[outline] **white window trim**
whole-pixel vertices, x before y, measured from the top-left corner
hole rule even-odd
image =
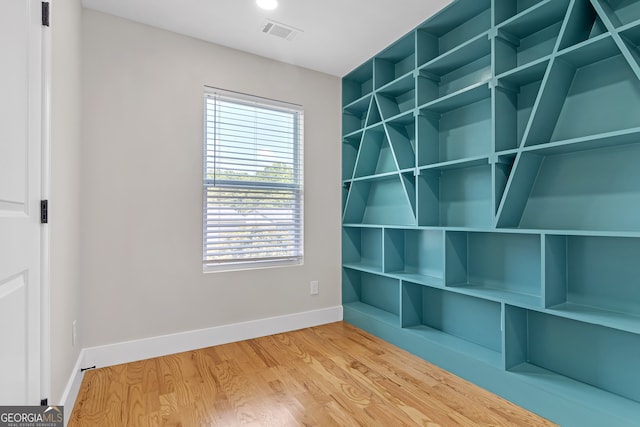
[[[299,222],[301,233],[300,241],[301,255],[297,257],[269,260],[261,260],[215,263],[209,263],[204,260],[204,254],[206,242],[207,218],[205,213],[207,208],[206,193],[213,180],[207,179],[203,177],[202,182],[203,193],[202,198],[202,215],[203,225],[202,232],[203,246],[202,250],[203,260],[203,273],[239,271],[270,268],[292,267],[304,265],[305,242],[304,207],[304,129],[303,121],[304,113],[301,105],[275,100],[268,98],[206,86],[205,85],[203,108],[203,175],[207,172],[207,113],[206,102],[209,97],[220,95],[236,99],[243,102],[263,104],[277,109],[292,110],[297,111],[301,122],[300,127],[301,131],[298,135],[297,149],[301,151],[299,160],[301,171],[299,190],[302,199]]]

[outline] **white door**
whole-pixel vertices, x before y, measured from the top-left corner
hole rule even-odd
[[[41,2],[32,0],[0,0],[0,405],[25,404],[40,404],[40,397],[41,317],[40,288],[40,215],[42,127],[42,47]]]

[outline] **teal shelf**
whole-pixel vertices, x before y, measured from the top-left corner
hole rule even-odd
[[[523,234],[503,234],[468,232],[448,232],[446,243],[446,286],[453,287],[462,291],[495,300],[528,306],[542,307],[541,265],[541,241],[539,236]]]
[[[408,74],[412,74],[416,65],[414,33],[411,33],[404,37],[376,56],[374,60],[375,70],[375,88],[380,88]]]
[[[380,125],[373,128],[366,129],[363,134],[356,160],[353,177],[358,178],[388,173],[397,171],[397,166],[392,149],[383,126]]]
[[[487,99],[490,95],[488,81],[483,81],[464,88],[432,101],[423,104],[418,107],[421,113],[446,113],[479,101]]]
[[[382,272],[382,253],[383,249],[382,234],[381,229],[370,229],[348,228],[343,228],[342,245],[343,260],[345,265],[356,269],[363,269],[373,272]]]
[[[415,118],[413,112],[409,112],[395,117],[385,122],[385,129],[387,137],[394,149],[397,161],[398,167],[402,169],[406,169],[415,166],[417,154],[416,131]]]
[[[640,155],[640,144],[636,143],[547,156],[543,157],[544,161],[536,168],[537,174],[532,186],[524,185],[522,189],[530,189],[518,226],[529,229],[560,229],[614,231],[640,231],[640,216],[636,215],[640,202],[640,171],[637,160]]]
[[[640,334],[640,316],[608,310],[601,309],[596,307],[571,303],[563,303],[549,308],[548,312],[556,316],[563,317],[583,322],[612,328],[636,334]]]
[[[553,417],[562,425],[599,426],[610,425],[630,427],[637,425],[637,415],[640,408],[636,402],[579,381],[574,380],[562,375],[528,363],[522,363],[510,369],[509,374],[535,387],[539,390],[548,390],[556,396],[571,396],[581,404],[572,410],[566,407]],[[545,412],[545,407],[533,408],[541,413]],[[591,409],[600,412],[595,414],[590,412]]]
[[[416,32],[417,40],[417,65],[420,66],[456,48],[480,34],[489,30],[491,26],[491,19],[490,0],[458,0],[449,6],[417,28]]]
[[[549,55],[510,70],[497,76],[499,83],[504,86],[511,86],[514,90],[521,86],[541,79],[544,75],[547,69],[551,56]]]
[[[563,426],[637,426],[640,415],[640,285],[640,87],[640,0],[454,0],[451,4],[343,78],[343,301],[344,319]]]
[[[444,76],[455,70],[484,57],[490,54],[491,48],[487,31],[483,32],[470,40],[450,50],[419,67],[418,71],[428,75]]]
[[[510,367],[515,368],[524,363],[550,371],[576,381],[602,389],[636,402],[640,402],[640,390],[637,386],[640,380],[640,370],[629,368],[637,365],[640,355],[640,335],[559,317],[544,313],[516,308],[510,308],[514,330],[507,336],[506,351],[509,355]]]
[[[343,217],[344,223],[353,223],[395,225],[416,225],[415,217],[407,191],[399,174],[394,173],[379,179],[356,181],[351,183]]]
[[[499,79],[495,90],[495,119],[494,123],[495,151],[503,151],[519,147],[524,136],[526,127],[530,120],[534,105],[539,93],[544,75],[548,66],[548,61],[541,61],[532,66],[518,69],[517,71]]]
[[[422,154],[420,166],[442,163],[476,157],[488,156],[492,152],[491,139],[491,103],[490,96],[480,100],[449,111],[437,112],[426,108],[421,110],[421,117],[419,121],[419,132],[424,137],[419,148]]]
[[[425,166],[422,166],[418,169],[422,172],[429,173],[429,171],[443,171],[452,170],[463,169],[486,165],[490,164],[490,160],[488,156],[478,156],[476,157],[472,157],[464,158],[457,160],[435,163],[429,164]]]
[[[360,312],[366,314],[386,323],[399,327],[400,325],[400,281],[380,275],[362,271],[343,268],[343,287],[347,289],[343,291],[343,305],[347,306]]]
[[[431,62],[426,64],[416,72],[418,88],[417,103],[421,105],[432,102],[483,82],[487,82],[491,74],[491,67],[490,42],[487,34],[483,34],[460,48],[442,57],[437,58]]]
[[[399,324],[399,319],[398,315],[394,314],[365,303],[359,302],[351,302],[349,303],[343,303],[344,308],[350,310],[357,312],[368,317],[373,318],[379,321],[395,327]]]
[[[497,29],[497,35],[495,43],[495,73],[499,74],[550,55],[553,51],[556,44],[565,15],[566,10],[569,0],[546,0],[528,9],[525,13],[519,14],[500,25]]]
[[[416,336],[416,339],[423,340],[429,343],[437,343],[437,345],[445,347],[450,351],[462,354],[474,354],[474,359],[492,366],[499,367],[502,361],[502,356],[500,352],[494,351],[485,347],[463,339],[439,330],[422,325],[409,327],[406,330],[411,334]]]
[[[611,326],[634,333],[640,333],[640,288],[637,284],[640,276],[640,266],[637,262],[640,257],[640,239],[619,237],[565,236],[547,236],[547,271],[545,279],[547,292],[546,304],[554,310],[561,311],[563,316],[606,326]]]
[[[495,25],[498,25],[508,20],[518,19],[521,15],[528,13],[530,9],[539,7],[541,4],[545,4],[549,2],[549,0],[495,0],[493,9]]]
[[[342,179],[343,181],[351,179],[353,175],[362,136],[362,131],[343,138],[342,151]]]
[[[343,78],[342,91],[342,99],[343,105],[347,105],[373,92],[373,61],[370,61],[360,66]]]
[[[561,102],[556,103],[557,107],[538,117],[542,118],[535,123],[534,131],[529,134],[526,142],[527,146],[592,135],[624,129],[640,127],[640,116],[635,114],[634,107],[640,104],[640,82],[623,56],[618,53],[614,43],[608,38],[604,38],[598,43],[591,43],[582,49],[572,50],[559,55],[552,68],[550,80],[554,83],[546,85],[550,96],[562,95]],[[606,110],[601,109],[602,104],[609,105]],[[586,61],[597,61],[585,65]],[[539,129],[546,123],[544,130]]]
[[[376,97],[381,113],[383,119],[388,119],[415,109],[415,80],[412,73],[385,86],[377,91]]]
[[[371,96],[366,96],[351,103],[343,108],[342,123],[343,135],[348,135],[359,131],[366,126],[367,115],[368,115],[371,105]]]
[[[631,0],[597,0],[596,3],[599,3],[609,16],[610,20],[617,28],[640,19],[640,5],[637,1]]]
[[[471,167],[439,170],[422,170],[417,182],[418,196],[417,208],[418,224],[425,226],[458,227],[490,227],[492,223],[493,211],[492,207],[491,170],[490,164]]]
[[[415,230],[385,229],[384,234],[384,270],[388,275],[433,286],[443,286],[444,280],[443,246],[444,242],[443,232],[438,230]]]
[[[630,128],[616,131],[559,141],[524,148],[521,152],[528,152],[546,156],[573,153],[604,148],[613,148],[624,145],[633,144],[637,144],[640,140],[640,128]]]
[[[413,283],[404,283],[402,294],[402,326],[429,340],[437,339],[441,344],[450,348],[454,351],[467,352],[478,355],[480,359],[496,366],[500,366],[502,362],[501,323],[501,304],[428,287]]]

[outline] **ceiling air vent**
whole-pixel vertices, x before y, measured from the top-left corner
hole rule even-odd
[[[293,27],[280,23],[275,21],[267,20],[261,29],[263,33],[272,35],[276,37],[288,40],[292,40],[302,31]]]

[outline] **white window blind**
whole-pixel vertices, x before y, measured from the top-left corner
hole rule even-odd
[[[302,160],[303,112],[299,106],[217,90],[205,94],[205,133],[203,262],[206,269],[248,268],[252,267],[302,263],[303,251],[303,177]]]

